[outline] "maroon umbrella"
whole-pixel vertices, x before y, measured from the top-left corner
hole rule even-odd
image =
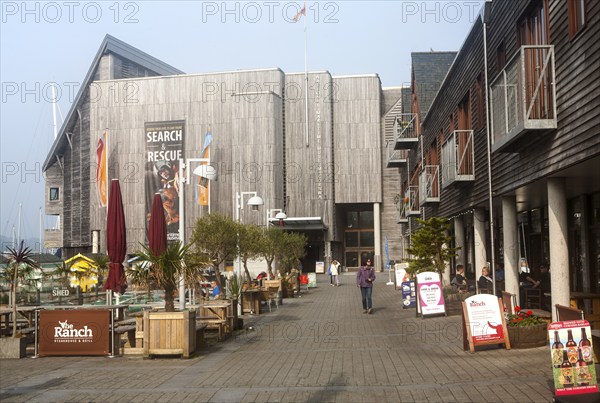
[[[111,290],[120,294],[124,293],[127,287],[127,283],[122,262],[124,261],[126,252],[126,235],[124,211],[119,181],[114,178],[111,183],[108,205],[106,234],[107,238],[107,250],[110,262],[108,277],[104,287],[107,290]]]
[[[163,253],[167,247],[167,229],[162,199],[160,194],[156,193],[153,199],[150,219],[148,227],[148,241],[150,250],[157,256]]]

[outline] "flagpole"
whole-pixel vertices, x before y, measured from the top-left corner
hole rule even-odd
[[[304,56],[305,78],[305,141],[306,147],[309,147],[309,131],[308,127],[309,123],[308,116],[308,80],[307,57],[307,24],[306,5],[306,1],[304,4]]]

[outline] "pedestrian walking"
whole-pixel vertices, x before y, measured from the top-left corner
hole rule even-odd
[[[363,313],[372,314],[372,290],[373,282],[376,278],[371,259],[367,259],[365,263],[360,268],[358,272],[356,277],[356,281],[357,287],[359,287],[361,291],[362,303],[363,309]]]
[[[331,281],[331,285],[334,286],[338,286],[340,285],[339,278],[339,269],[340,263],[336,260],[334,259],[331,263],[330,267],[331,277],[332,277]]]

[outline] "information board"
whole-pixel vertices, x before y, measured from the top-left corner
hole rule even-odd
[[[321,274],[325,273],[325,265],[323,261],[317,261],[315,264],[315,273],[317,273]]]
[[[308,279],[308,287],[313,288],[317,287],[317,283],[316,274],[314,273],[307,273]]]
[[[464,324],[470,352],[474,352],[474,347],[478,345],[497,344],[505,344],[507,349],[510,349],[510,343],[503,313],[503,307],[502,300],[491,294],[478,294],[470,297],[463,301],[463,312]]]
[[[417,289],[418,311],[422,316],[442,314],[445,314],[445,309],[444,300],[440,278],[438,273],[434,272],[423,272],[417,274]]]
[[[563,396],[593,393],[598,393],[598,389],[594,359],[593,347],[591,341],[591,329],[588,321],[584,320],[573,320],[575,321],[553,322],[548,326],[550,350],[556,396]]]

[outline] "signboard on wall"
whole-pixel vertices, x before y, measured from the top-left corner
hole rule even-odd
[[[110,311],[101,309],[75,310],[40,310],[39,356],[46,356],[79,355],[86,356],[98,356],[109,355],[110,325]]]
[[[168,122],[155,122],[145,123],[146,160],[145,179],[145,200],[146,226],[149,221],[153,197],[155,193],[161,193],[167,226],[167,241],[179,240],[179,191],[180,187],[179,170],[179,161],[183,158],[185,121],[170,121]]]

